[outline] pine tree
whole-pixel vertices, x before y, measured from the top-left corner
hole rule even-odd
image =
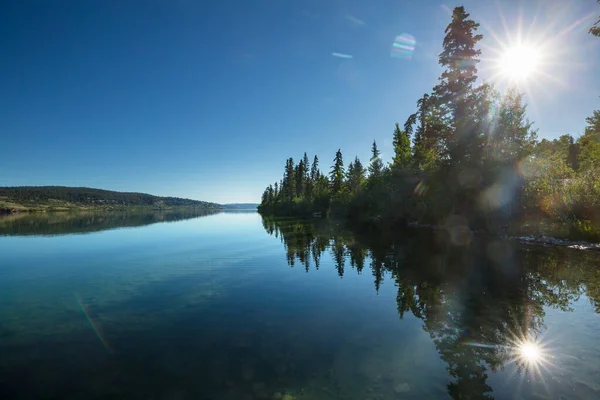
[[[470,122],[472,108],[473,86],[477,78],[477,66],[481,52],[476,46],[483,36],[475,33],[479,27],[478,23],[468,19],[469,15],[462,6],[454,8],[451,22],[446,29],[446,35],[443,42],[443,51],[439,57],[439,62],[445,69],[440,78],[440,82],[434,89],[437,102],[451,122],[452,131],[445,140],[450,161],[454,164],[460,164],[466,162],[469,154],[475,129]]]
[[[304,173],[304,185],[306,185],[310,179],[310,175],[311,169],[309,160],[306,152],[305,152],[303,157]]]
[[[365,177],[365,170],[361,162],[358,157],[355,157],[355,160],[349,164],[347,172],[347,185],[350,191],[350,192],[354,192],[361,186],[364,181]]]
[[[286,162],[285,171],[283,181],[281,186],[283,195],[286,200],[292,200],[295,196],[295,170],[293,158],[290,157]]]
[[[297,197],[302,197],[304,194],[304,181],[305,171],[304,162],[301,160],[296,167],[295,172],[295,193]]]
[[[600,17],[597,22],[589,29],[589,33],[595,36],[600,37]],[[598,3],[600,3],[600,0],[598,0]]]
[[[376,141],[374,141],[372,147],[372,156],[370,162],[369,168],[369,173],[371,177],[378,177],[381,175],[383,168],[383,163],[380,158],[380,152],[377,147]]]
[[[411,161],[411,151],[410,140],[409,136],[406,131],[401,130],[398,123],[396,123],[396,127],[394,131],[393,137],[394,155],[392,162],[393,168],[398,169],[405,169],[410,165]]]
[[[317,182],[319,177],[319,171],[318,166],[319,162],[317,154],[316,156],[315,154],[314,159],[311,168],[310,175],[310,179],[312,182],[315,186]]]
[[[332,168],[330,173],[332,193],[335,195],[341,192],[344,181],[344,168],[342,154],[340,149],[337,150],[334,160],[334,165],[330,168]]]

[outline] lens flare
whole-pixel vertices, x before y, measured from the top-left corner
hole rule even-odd
[[[406,59],[410,60],[415,50],[416,41],[414,37],[408,33],[404,33],[396,37],[391,47],[390,55],[394,58]]]
[[[537,363],[541,358],[541,354],[540,349],[537,344],[531,342],[522,343],[519,347],[519,351],[522,358],[526,361],[530,363]]]

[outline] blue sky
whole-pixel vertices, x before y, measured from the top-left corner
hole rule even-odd
[[[451,8],[463,4],[473,19],[481,23],[483,60],[480,66],[480,78],[489,80],[493,75],[493,59],[503,43],[513,43],[519,32],[523,38],[544,48],[543,74],[536,75],[522,87],[530,104],[529,113],[541,137],[554,138],[565,133],[582,134],[586,117],[600,107],[600,40],[586,33],[600,12],[600,6],[593,0],[466,1],[459,3],[435,1],[308,1],[274,0],[205,2],[199,1],[18,1],[3,1],[0,17],[0,185],[60,185],[96,187],[225,202],[259,201],[264,186],[280,179],[286,157],[319,154],[322,169],[329,169],[336,150],[340,147],[347,162],[356,155],[367,161],[372,140],[376,139],[388,160],[391,155],[391,138],[395,121],[403,122],[412,111],[419,96],[430,91],[441,71],[437,61]],[[415,50],[410,59],[391,58],[390,49],[395,36],[408,33],[416,39]],[[347,54],[353,58],[337,58],[333,53]]]

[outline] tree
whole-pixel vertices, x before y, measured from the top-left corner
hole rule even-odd
[[[600,16],[598,20],[589,30],[589,33],[595,36],[600,37]],[[598,0],[598,3],[600,3],[600,0]]]
[[[363,184],[365,177],[365,170],[359,158],[355,156],[355,160],[349,164],[347,172],[347,185],[351,193],[355,192]]]
[[[316,184],[319,176],[319,170],[318,166],[319,162],[317,155],[315,155],[313,161],[311,168],[310,175],[310,180],[314,183],[312,184]]]
[[[417,113],[412,115],[405,125],[406,131],[406,124],[411,124],[410,128],[412,132],[412,125],[419,122],[413,141],[413,150],[412,161],[415,168],[423,170],[428,170],[433,168],[437,161],[441,152],[444,139],[447,135],[448,125],[443,119],[439,107],[436,107],[436,98],[425,93],[417,102]]]
[[[368,169],[369,169],[369,173],[371,177],[380,177],[383,169],[383,163],[380,158],[380,152],[377,147],[376,141],[373,141],[372,150],[372,154],[370,162]]]
[[[344,168],[342,154],[340,149],[337,150],[334,160],[334,164],[330,173],[331,181],[331,185],[332,191],[334,195],[339,194],[340,190],[341,191],[344,180]]]
[[[303,160],[304,170],[303,181],[304,179],[304,185],[306,186],[310,179],[310,174],[311,170],[310,167],[310,163],[306,152],[304,152]]]
[[[303,160],[301,160],[296,167],[295,172],[295,189],[296,197],[302,197],[304,194],[304,185],[305,169],[305,165]]]
[[[434,89],[436,100],[444,113],[448,116],[451,123],[451,134],[445,139],[449,158],[454,163],[464,163],[468,157],[474,134],[474,127],[470,123],[473,95],[472,87],[477,78],[477,66],[481,52],[476,46],[483,36],[475,33],[480,25],[469,18],[463,6],[454,8],[452,20],[445,31],[446,35],[443,42],[443,50],[439,57],[439,62],[445,69],[440,78],[440,82]]]
[[[582,170],[588,170],[595,167],[600,167],[600,110],[595,110],[591,117],[585,118],[588,125],[585,129],[584,134],[579,138],[578,142],[580,150],[579,159]]]
[[[505,94],[497,108],[496,117],[493,122],[494,127],[489,138],[489,147],[488,154],[492,155],[494,160],[505,165],[509,164],[513,165],[521,161],[532,152],[536,137],[536,130],[531,129],[533,124],[526,118],[526,105],[523,100],[523,94],[513,89],[511,89]]]
[[[289,200],[293,199],[295,195],[295,181],[296,183],[295,175],[295,171],[293,158],[289,157],[286,163],[284,175],[283,182],[281,186],[281,190],[285,198]]]
[[[400,128],[398,123],[396,123],[396,127],[394,131],[393,137],[394,155],[392,162],[392,167],[399,169],[405,169],[410,165],[411,161],[411,152],[410,139],[409,135],[406,130],[402,131]]]

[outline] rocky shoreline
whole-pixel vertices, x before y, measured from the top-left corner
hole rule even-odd
[[[505,236],[506,239],[520,242],[526,244],[533,244],[547,246],[561,246],[579,250],[583,250],[600,251],[600,243],[594,243],[583,241],[577,241],[546,236],[536,236],[530,235],[528,236]],[[440,226],[429,224],[420,224],[416,222],[411,222],[407,224],[409,227],[425,229],[440,230],[445,228]],[[483,231],[472,231],[473,234],[481,234],[486,233]]]

